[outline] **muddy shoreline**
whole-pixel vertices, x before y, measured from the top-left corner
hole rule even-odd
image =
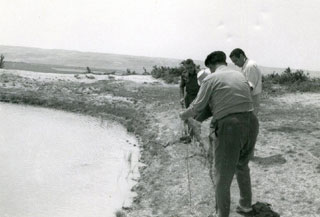
[[[182,126],[178,116],[180,109],[178,87],[152,82],[143,82],[139,83],[131,81],[110,79],[104,80],[93,79],[89,82],[84,82],[86,78],[78,81],[62,79],[50,80],[42,80],[14,75],[8,71],[1,71],[0,76],[0,101],[14,103],[26,104],[58,109],[84,114],[100,118],[119,122],[138,137],[141,153],[141,162],[146,166],[140,167],[140,178],[132,190],[138,194],[131,207],[124,207],[125,216],[139,217],[146,216],[172,217],[185,216],[206,216],[213,210],[214,199],[213,186],[208,173],[208,164],[204,161],[197,143],[187,145],[179,142]],[[283,216],[320,216],[320,174],[319,145],[320,125],[316,120],[320,120],[318,102],[320,98],[320,93],[306,93],[267,97],[262,100],[262,109],[260,117],[260,132],[256,150],[257,159],[251,163],[253,194],[253,200],[269,202]],[[239,200],[237,185],[234,181],[232,185],[231,217],[239,216],[233,211]],[[208,123],[204,122],[202,126],[202,138],[206,143],[208,132]],[[190,203],[188,185],[191,191],[191,205]],[[187,171],[187,159],[189,164],[189,175]]]

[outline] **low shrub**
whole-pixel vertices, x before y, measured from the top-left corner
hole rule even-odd
[[[263,77],[263,81],[270,81],[275,84],[292,84],[294,83],[307,81],[311,80],[311,79],[308,73],[306,73],[302,70],[296,70],[295,72],[293,71],[288,67],[285,71],[280,74],[274,72],[271,74],[264,76]]]
[[[299,70],[293,71],[288,67],[286,70],[279,74],[274,72],[271,74],[266,75],[262,77],[263,86],[263,90],[267,92],[279,92],[280,89],[283,93],[283,91],[296,92],[315,92],[320,91],[320,79],[318,78],[311,78],[307,72],[306,74],[303,70]]]
[[[137,74],[136,71],[133,70],[132,72],[130,69],[126,69],[126,75],[136,75]]]
[[[161,78],[162,79],[167,83],[178,83],[179,81],[179,79],[183,71],[183,68],[181,67],[167,67],[163,66],[157,67],[159,66],[155,65],[152,70],[151,73],[152,77],[153,77],[157,79]]]
[[[320,80],[319,78],[315,79],[317,78],[313,79],[312,79],[305,81],[297,83],[293,83],[292,85],[288,85],[287,87],[290,92],[298,92],[296,91],[303,92],[319,92],[320,90]]]
[[[4,60],[5,58],[3,54],[1,54],[0,59],[0,68],[4,68],[4,65],[5,61]]]
[[[178,67],[174,67],[156,66],[158,65],[153,66],[153,68],[151,72],[152,77],[159,79],[159,78],[164,80],[167,83],[173,83],[177,84],[179,82],[181,74],[182,74],[184,70],[182,62],[181,65]],[[200,65],[196,65],[196,69],[197,71],[200,70]]]

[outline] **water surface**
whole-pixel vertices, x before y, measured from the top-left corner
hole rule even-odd
[[[0,103],[0,217],[112,217],[116,209],[129,205],[134,195],[130,190],[134,183],[133,179],[138,177],[138,163],[139,152],[136,138],[126,132],[125,128],[117,124],[102,122],[97,119],[80,115],[48,109]]]

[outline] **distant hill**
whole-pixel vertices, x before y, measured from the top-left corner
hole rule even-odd
[[[138,73],[142,73],[144,66],[149,72],[154,65],[174,67],[179,65],[182,60],[177,59],[161,58],[147,57],[113,54],[104,53],[84,52],[64,50],[51,49],[31,48],[27,47],[5,46],[0,46],[0,53],[5,54],[5,61],[14,62],[16,66],[22,67],[22,65],[17,63],[26,63],[25,66],[31,63],[36,64],[47,64],[56,66],[79,67],[87,67],[99,69],[106,69],[110,71],[126,71],[126,69],[134,70]],[[202,64],[199,60],[196,64]],[[12,66],[11,62],[9,65]]]
[[[4,54],[6,63],[5,67],[9,69],[17,69],[34,71],[67,73],[84,72],[87,66],[96,71],[108,73],[114,72],[119,73],[124,72],[128,69],[136,71],[138,73],[143,73],[143,68],[144,66],[149,73],[154,65],[174,67],[178,66],[182,59],[161,58],[115,54],[104,53],[84,52],[67,50],[35,48],[14,46],[6,46],[0,45],[0,54]],[[275,72],[279,73],[283,72],[285,68],[277,68],[261,66],[264,75]],[[312,76],[320,77],[320,72],[305,70],[307,72]],[[195,60],[196,64],[198,64],[204,68],[203,61]],[[231,64],[230,65],[239,71],[239,68]]]

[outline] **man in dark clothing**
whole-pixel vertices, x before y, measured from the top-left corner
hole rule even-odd
[[[212,73],[205,78],[202,84],[197,97],[187,110],[180,114],[181,120],[186,120],[189,118],[201,113],[209,105],[213,116],[210,136],[214,137],[214,155],[216,210],[215,217],[229,217],[230,207],[230,188],[234,175],[236,175],[240,191],[240,198],[238,210],[247,213],[251,211],[252,199],[249,163],[250,157],[254,149],[259,127],[258,121],[256,117],[253,113],[253,104],[249,84],[242,74],[234,70],[227,68],[226,57],[225,53],[221,51],[215,51],[206,57],[205,64]]]
[[[197,71],[196,66],[193,61],[192,59],[187,59],[183,61],[182,60],[181,64],[184,70],[182,73],[181,77],[180,88],[180,103],[183,108],[188,108],[192,102],[196,97],[200,87],[198,83],[197,76]],[[185,135],[180,138],[180,140],[185,142],[186,143],[190,143],[191,141],[191,136],[193,136],[192,128],[193,127],[189,125],[187,119],[184,123],[185,125],[185,130],[189,131]],[[186,127],[187,124],[188,127]]]

